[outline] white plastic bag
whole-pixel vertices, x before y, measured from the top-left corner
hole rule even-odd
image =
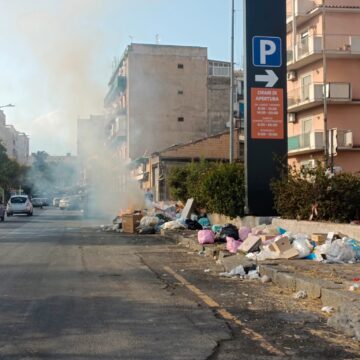
[[[159,218],[155,216],[145,216],[141,219],[140,224],[140,226],[145,227],[152,226],[156,226],[158,224],[159,220]]]
[[[297,234],[293,237],[295,238],[292,245],[299,253],[300,254],[296,257],[301,259],[306,257],[309,256],[313,249],[313,248],[312,244],[308,241],[308,236],[304,234]]]
[[[171,221],[169,222],[168,222],[163,225],[163,229],[168,230],[181,229],[185,229],[186,227],[178,221]]]
[[[325,251],[326,258],[326,262],[333,263],[354,263],[356,260],[356,254],[351,245],[348,243],[343,239],[339,239],[332,242],[332,243],[328,245]]]

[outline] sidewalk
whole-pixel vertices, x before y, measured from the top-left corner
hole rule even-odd
[[[211,257],[223,266],[225,271],[229,271],[239,265],[247,266],[255,264],[259,266],[260,275],[267,275],[271,278],[272,282],[278,286],[295,292],[305,290],[309,299],[320,299],[322,306],[330,306],[334,308],[334,315],[329,318],[328,324],[343,332],[349,336],[355,337],[360,341],[360,290],[354,291],[348,291],[354,279],[360,277],[360,264],[327,264],[309,260],[268,260],[256,263],[248,259],[243,255],[239,254],[233,255],[226,251],[225,244],[204,245],[200,245],[197,240],[197,232],[188,230],[172,231],[163,231],[162,235],[176,241],[181,245],[206,256]]]

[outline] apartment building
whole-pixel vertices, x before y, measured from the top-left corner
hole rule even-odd
[[[287,0],[287,51],[288,83],[288,129],[289,163],[312,166],[319,160],[325,161],[325,150],[327,145],[329,160],[328,164],[341,167],[345,171],[360,171],[360,24],[360,0]]]
[[[106,111],[108,131],[108,145],[122,159],[136,159],[176,144],[197,140],[226,130],[229,122],[230,82],[230,63],[212,60],[208,60],[207,48],[199,47],[159,45],[131,44],[127,48],[115,69],[108,85],[109,89],[104,102]]]
[[[29,158],[29,137],[25,133],[17,131],[13,125],[6,124],[6,117],[4,112],[0,109],[0,141],[5,148],[6,148],[8,157],[16,160],[19,164],[24,165],[28,164]]]

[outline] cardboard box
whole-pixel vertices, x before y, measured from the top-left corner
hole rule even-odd
[[[319,245],[320,245],[324,244],[327,238],[327,234],[325,233],[313,233],[311,236],[311,240],[315,242]]]
[[[278,235],[261,235],[261,240],[263,243],[269,240],[275,239],[274,238]]]
[[[299,253],[296,249],[292,247],[288,238],[287,237],[283,237],[273,242],[275,243],[271,244],[270,250],[272,251],[276,250],[275,251],[278,255],[279,258],[286,259],[290,259],[295,257],[299,255]]]
[[[123,215],[122,218],[122,228],[124,233],[134,233],[136,232],[136,228],[140,225],[140,221],[143,216],[140,214],[136,215]]]
[[[248,253],[252,251],[258,250],[259,246],[261,243],[261,241],[260,236],[250,235],[249,235],[245,241],[240,245],[239,250],[240,251],[244,253]]]

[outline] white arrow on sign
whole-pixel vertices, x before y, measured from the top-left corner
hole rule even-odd
[[[264,82],[268,83],[264,86],[267,87],[273,87],[277,82],[279,78],[278,77],[273,70],[265,70],[266,74],[267,75],[256,75],[255,77],[255,81],[258,82]]]

